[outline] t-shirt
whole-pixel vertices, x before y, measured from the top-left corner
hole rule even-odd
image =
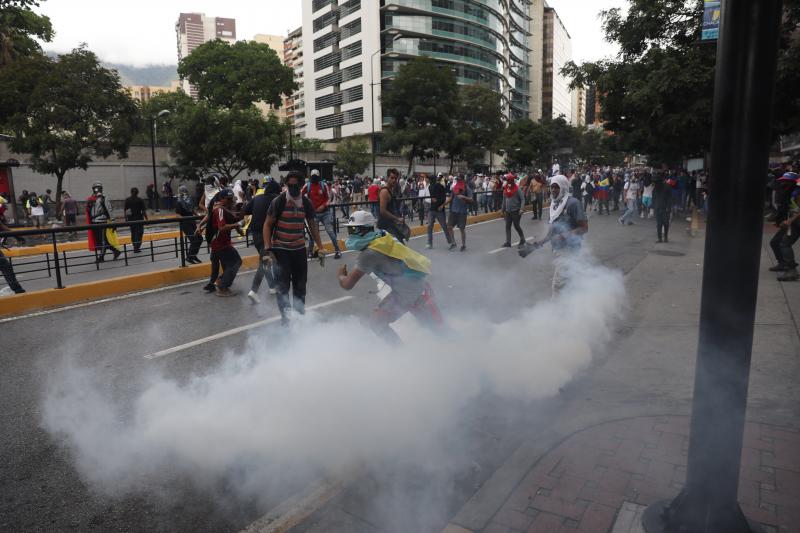
[[[626,200],[636,200],[638,196],[639,184],[638,182],[629,181],[625,186],[626,194]]]
[[[438,211],[440,210],[442,206],[446,201],[447,192],[444,186],[439,183],[435,183],[429,186],[429,194],[431,197],[431,210]]]
[[[212,216],[214,227],[218,231],[211,243],[211,248],[212,252],[217,252],[228,248],[232,248],[230,229],[220,231],[219,228],[227,224],[231,224],[236,221],[234,216],[226,210],[220,207],[214,209]]]
[[[368,201],[373,202],[377,202],[378,200],[378,196],[380,188],[377,184],[373,183],[368,188]]]
[[[361,193],[363,189],[363,181],[359,178],[355,178],[353,182],[353,192],[356,193]]]
[[[302,189],[302,194],[308,196],[315,210],[317,210],[329,201],[329,193],[327,185],[320,183],[310,183]]]
[[[144,201],[140,198],[131,196],[125,200],[124,208],[126,212],[130,213],[128,216],[128,220],[144,220],[144,216],[146,209]]]
[[[425,290],[425,276],[408,268],[402,260],[393,258],[376,251],[367,248],[359,254],[355,268],[364,273],[373,273],[392,288],[393,294],[404,304],[413,306]]]
[[[450,205],[450,209],[452,213],[460,214],[468,212],[468,203],[462,200],[455,194],[452,195],[452,200]],[[461,195],[471,199],[473,197],[473,193],[472,189],[468,186],[466,186],[465,190]]]
[[[77,203],[74,199],[70,197],[63,201],[64,213],[67,215],[77,215],[78,207]]]
[[[287,198],[286,192],[275,198],[270,205],[268,212],[268,217],[276,218],[272,239],[272,248],[294,251],[304,249],[306,244],[304,232],[305,220],[311,222],[315,220],[315,211],[309,200],[302,201],[302,208]],[[279,204],[285,204],[282,213],[277,217]]]
[[[585,213],[581,202],[570,195],[566,200],[567,204],[559,217],[554,222],[551,229],[552,244],[552,248],[556,250],[563,249],[577,249],[581,247],[582,237],[569,233],[578,227],[580,223],[588,220]],[[567,239],[555,239],[556,236],[564,234]]]

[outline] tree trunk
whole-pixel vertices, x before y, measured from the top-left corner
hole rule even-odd
[[[62,204],[63,182],[65,172],[56,173],[57,182],[55,203],[56,219],[60,221],[62,220]]]
[[[410,152],[410,154],[408,166],[407,176],[410,176],[411,174],[413,163],[416,151],[416,146],[412,145]]]
[[[451,154],[450,161],[449,175],[453,175],[454,160],[454,156],[452,155]]]

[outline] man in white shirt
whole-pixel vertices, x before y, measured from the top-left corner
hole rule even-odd
[[[634,224],[632,220],[635,217],[638,199],[638,195],[640,187],[637,176],[633,175],[626,183],[624,187],[624,192],[627,206],[626,210],[620,218],[619,221],[622,225],[632,225]]]

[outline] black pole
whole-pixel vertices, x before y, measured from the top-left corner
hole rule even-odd
[[[734,1],[724,0],[717,58],[713,122],[710,203],[705,250],[699,338],[690,434],[686,485],[674,501],[653,504],[644,512],[643,523],[648,533],[665,531],[734,533],[758,530],[748,523],[737,502],[737,496],[751,357],[763,228],[763,174],[768,164],[771,120],[782,0]]]
[[[374,111],[374,81],[371,80],[371,120],[372,124],[371,133],[372,163],[372,178],[375,179],[376,173],[376,141],[375,134]],[[372,75],[374,80],[374,73],[373,75]]]
[[[151,148],[152,166],[154,194],[154,206],[157,213],[159,210],[159,200],[157,182],[156,162],[155,153],[155,117],[150,117],[150,132]]]
[[[60,269],[60,265],[56,235],[55,233],[52,233],[52,240],[54,255],[55,268],[56,272],[57,288],[62,289],[64,288],[61,274]]]

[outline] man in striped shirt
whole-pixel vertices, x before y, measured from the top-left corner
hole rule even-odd
[[[277,299],[283,325],[288,323],[287,313],[290,307],[288,288],[292,287],[294,311],[304,315],[308,266],[306,255],[306,243],[304,229],[307,227],[319,251],[320,260],[324,261],[325,254],[315,219],[315,210],[310,200],[301,194],[303,179],[302,173],[293,171],[288,173],[284,181],[286,190],[273,200],[268,211],[263,230],[264,254],[262,258],[266,269],[273,269],[277,285]]]

